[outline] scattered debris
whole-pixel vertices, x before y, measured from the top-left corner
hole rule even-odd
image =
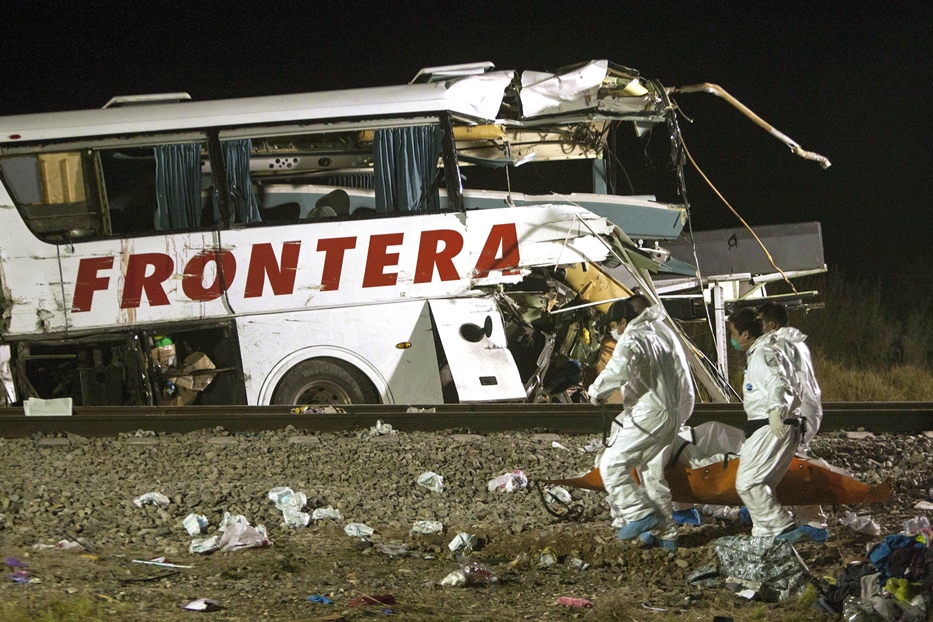
[[[51,544],[35,543],[32,548],[41,550],[54,549],[69,550],[77,548],[82,548],[82,545],[78,542],[73,540],[61,539],[58,543],[50,545]]]
[[[468,534],[464,532],[459,532],[451,541],[448,545],[448,548],[453,552],[462,549],[466,551],[472,551],[477,544],[478,541],[476,536]]]
[[[387,544],[381,544],[376,547],[379,551],[390,557],[399,557],[408,555],[410,552],[408,545],[403,543],[391,543]]]
[[[326,596],[314,594],[314,595],[309,596],[307,600],[318,604],[333,605],[334,601],[327,597]]]
[[[539,559],[539,567],[546,567],[551,566],[557,563],[559,558],[558,553],[554,549],[550,547],[546,547],[542,552]]]
[[[512,492],[516,490],[526,488],[528,484],[528,478],[522,470],[517,470],[501,475],[489,481],[486,488],[491,492],[497,489],[503,490],[506,492]]]
[[[810,572],[791,544],[786,541],[777,541],[772,537],[726,536],[714,540],[714,550],[719,558],[722,574],[728,577],[726,583],[740,586],[738,591],[744,596],[744,589],[751,589],[764,601],[776,601],[783,600],[795,594],[805,586],[810,579]]]
[[[151,492],[152,493],[147,493],[133,499],[133,504],[137,507],[150,504],[155,505],[170,505],[170,499],[161,493]]]
[[[206,612],[218,610],[222,608],[215,600],[205,598],[201,598],[190,602],[183,607],[186,610]]]
[[[362,523],[349,523],[343,528],[346,534],[352,537],[366,537],[374,533],[374,529]]]
[[[879,536],[881,533],[880,525],[869,516],[859,516],[854,512],[850,511],[845,518],[840,519],[839,523],[852,529],[857,532],[873,536]]]
[[[377,420],[376,424],[370,428],[366,434],[367,437],[372,437],[393,434],[397,434],[397,431],[393,429],[392,424],[384,423],[380,420]]]
[[[545,491],[549,496],[547,501],[558,501],[564,504],[569,504],[573,502],[573,499],[570,492],[564,488],[559,486],[549,486]]]
[[[441,533],[443,532],[443,525],[440,521],[426,520],[419,520],[414,523],[411,529],[411,533],[418,533],[427,535]]]
[[[199,535],[202,529],[208,526],[209,522],[205,516],[192,513],[183,519],[182,523],[188,534],[192,536]]]
[[[596,605],[590,600],[584,598],[568,597],[564,596],[557,599],[557,605],[582,608],[592,608]]]
[[[345,414],[345,409],[339,408],[329,405],[323,406],[299,406],[291,409],[291,414]]]
[[[484,565],[475,562],[461,567],[461,568],[450,573],[440,581],[440,585],[447,587],[458,587],[478,585],[483,585],[496,582],[499,579],[493,574],[489,568]]]
[[[282,511],[285,524],[289,527],[297,528],[306,526],[310,522],[311,516],[307,513],[299,511],[307,504],[307,498],[305,494],[300,492],[294,493],[290,487],[278,487],[271,489],[268,493],[268,498],[274,502],[277,509]]]
[[[444,487],[443,477],[433,472],[427,471],[418,476],[417,480],[417,484],[434,492],[439,493],[443,491],[445,486]]]
[[[311,520],[321,520],[326,519],[343,520],[343,518],[339,511],[331,506],[327,506],[326,508],[318,508],[313,511],[311,515]]]
[[[188,565],[182,565],[166,562],[164,557],[158,557],[151,560],[137,560],[139,559],[130,560],[134,563],[144,564],[170,568],[182,568],[189,569],[194,568],[194,566]]]

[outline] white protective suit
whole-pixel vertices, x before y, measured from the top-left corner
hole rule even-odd
[[[777,437],[768,424],[769,413],[777,409],[782,419],[789,419],[799,407],[800,400],[798,384],[791,362],[777,344],[773,331],[760,336],[746,353],[746,364],[743,385],[743,404],[749,423],[763,424],[746,439],[741,449],[741,458],[736,478],[736,491],[747,508],[753,522],[752,537],[773,537],[794,526],[794,521],[777,500],[774,491],[789,467],[799,441],[799,427],[788,425],[782,437]]]
[[[805,430],[797,450],[798,455],[809,456],[809,443],[818,432],[823,416],[820,388],[815,377],[810,351],[805,342],[807,336],[795,328],[785,326],[774,331],[775,343],[790,360],[797,376],[801,402],[799,409],[799,414],[805,422]],[[816,528],[827,529],[827,519],[820,506],[797,506],[794,510],[799,522]]]
[[[621,388],[624,412],[615,420],[608,444],[599,461],[600,474],[608,494],[609,503],[616,513],[628,523],[656,513],[660,521],[656,529],[656,536],[662,540],[676,540],[676,525],[672,519],[671,492],[662,472],[678,428],[691,416],[694,404],[694,395],[688,363],[682,345],[673,330],[665,324],[663,308],[656,304],[646,309],[628,324],[616,346],[610,360],[588,390],[590,397],[602,398]],[[640,468],[644,486],[638,486],[631,473],[632,468]]]

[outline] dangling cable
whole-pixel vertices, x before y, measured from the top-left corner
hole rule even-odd
[[[771,254],[755,232],[749,225],[725,198],[698,165],[681,137],[681,143],[686,154],[691,163],[701,176],[715,193],[742,224],[752,235],[762,249],[774,269],[779,272],[784,280],[791,288],[795,294],[799,294],[796,288],[783,271],[776,264]]]

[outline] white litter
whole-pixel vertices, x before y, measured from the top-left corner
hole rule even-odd
[[[81,544],[75,541],[62,539],[57,544],[51,544],[35,543],[32,548],[40,550],[54,549],[67,550],[78,548],[82,548]]]
[[[335,520],[343,520],[343,518],[339,511],[331,506],[327,506],[326,508],[318,508],[313,511],[311,515],[312,520],[332,519]]]
[[[906,535],[911,536],[915,535],[923,531],[931,529],[930,521],[924,516],[920,516],[909,520],[905,521],[903,530]]]
[[[461,549],[471,551],[477,543],[477,537],[474,535],[468,534],[464,532],[459,532],[448,545],[448,547],[452,552]]]
[[[371,427],[367,433],[367,437],[381,436],[379,435],[395,434],[398,432],[392,428],[392,424],[384,423],[378,419],[376,425]]]
[[[345,533],[349,536],[354,537],[366,537],[374,533],[374,529],[362,523],[349,523],[344,528]]]
[[[152,565],[169,568],[183,568],[187,569],[194,568],[194,566],[188,565],[182,565],[165,562],[165,557],[158,557],[151,560],[136,560],[138,559],[130,560],[134,563]]]
[[[556,441],[552,441],[551,447],[555,449],[559,449],[564,450],[570,452],[571,450],[567,447]]]
[[[914,509],[927,510],[933,510],[933,503],[926,501],[920,501],[913,506]]]
[[[411,529],[411,533],[432,534],[443,532],[443,525],[440,521],[424,520],[419,520],[414,523]]]
[[[528,481],[526,476],[522,470],[518,470],[501,475],[489,481],[486,488],[491,492],[497,489],[503,490],[506,492],[510,492],[527,487]]]
[[[213,609],[219,608],[217,602],[211,599],[202,598],[189,602],[184,608],[185,610],[200,611],[209,611]]]
[[[208,526],[209,523],[207,518],[203,515],[199,515],[194,513],[191,513],[183,519],[182,523],[188,534],[192,536],[200,535],[202,529]]]
[[[286,525],[294,528],[307,526],[311,518],[310,514],[299,511],[304,507],[307,502],[307,498],[305,494],[300,492],[296,493],[289,487],[278,487],[271,489],[268,493],[268,498],[274,502],[277,509],[282,511],[284,520]]]
[[[854,512],[850,511],[845,518],[840,519],[839,523],[852,529],[857,532],[873,536],[879,536],[881,533],[881,529],[878,523],[872,520],[871,517],[865,516],[860,517]]]
[[[418,476],[417,480],[417,484],[428,489],[438,493],[442,492],[444,489],[443,477],[433,472],[427,471]]]
[[[222,552],[252,548],[266,547],[272,544],[263,525],[251,526],[246,518],[241,515],[232,515],[226,511],[218,531],[223,533],[217,543]]]
[[[133,499],[133,502],[136,507],[141,507],[148,504],[157,505],[169,505],[170,501],[168,497],[160,493],[153,492],[147,493]]]
[[[573,500],[570,492],[559,486],[551,486],[546,489],[546,492],[552,497],[558,501],[565,504],[570,504]],[[549,497],[548,501],[553,501]]]
[[[604,447],[602,439],[591,439],[585,446],[579,450],[585,453],[595,453],[601,451]]]

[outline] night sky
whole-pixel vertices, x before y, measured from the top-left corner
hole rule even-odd
[[[0,115],[100,107],[115,94],[187,91],[197,100],[407,83],[421,67],[490,60],[500,69],[543,70],[603,57],[671,86],[709,82],[718,84],[801,146],[831,159],[830,170],[798,157],[721,100],[707,95],[680,95],[675,98],[691,122],[681,119],[685,142],[700,166],[751,225],[821,221],[828,268],[872,278],[892,276],[933,259],[927,240],[933,230],[931,179],[933,164],[933,10],[918,2],[832,3],[581,3],[502,2],[464,4],[451,11],[443,3],[211,2],[40,3],[8,1],[0,15]],[[691,167],[686,180],[695,230],[739,225]]]

